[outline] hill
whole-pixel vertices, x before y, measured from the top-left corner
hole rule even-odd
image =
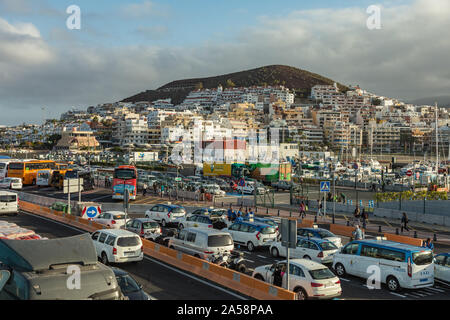
[[[300,69],[292,67],[280,65],[272,65],[259,68],[211,77],[180,80],[171,82],[155,90],[148,90],[123,100],[123,102],[154,101],[160,99],[172,98],[172,102],[175,104],[181,103],[191,90],[201,87],[207,89],[217,88],[219,84],[225,87],[229,86],[244,87],[263,85],[283,85],[288,88],[295,91],[298,97],[305,97],[309,95],[312,87],[315,85],[326,84],[332,85],[335,81],[317,74]],[[338,83],[338,88],[347,92],[348,88]]]

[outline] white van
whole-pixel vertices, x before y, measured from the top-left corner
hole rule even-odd
[[[410,289],[414,289],[430,287],[434,286],[434,271],[433,254],[430,249],[390,241],[375,239],[377,240],[358,240],[349,243],[333,256],[333,268],[338,276],[342,277],[346,274],[352,275],[367,279],[374,273],[369,267],[378,267],[380,271],[380,282],[386,284],[388,289],[393,292],[398,291],[402,288]]]
[[[228,254],[229,255],[234,248],[234,241],[229,233],[213,229],[185,228],[179,232],[176,236],[170,239],[168,244],[169,248],[175,249],[206,260],[211,260],[216,255]]]
[[[143,245],[140,237],[134,233],[126,230],[116,229],[102,229],[93,233],[91,237],[98,256],[103,264],[113,263],[134,262],[142,261],[144,256],[143,249]]]
[[[18,203],[18,195],[15,193],[4,191],[0,191],[0,215],[5,214],[13,215],[17,215],[18,213],[19,208]]]
[[[50,186],[50,183],[52,175],[52,170],[39,170],[37,173],[36,185],[39,187],[46,187]]]

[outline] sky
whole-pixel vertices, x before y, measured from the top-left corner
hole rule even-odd
[[[117,101],[148,89],[155,89],[170,81],[187,78],[213,76],[275,64],[289,65],[323,75],[346,85],[359,85],[370,92],[406,100],[435,96],[450,95],[450,0],[393,0],[387,1],[319,0],[315,1],[293,0],[286,1],[260,0],[134,0],[130,1],[108,0],[0,0],[0,125],[15,125],[23,123],[41,123],[48,118],[59,118],[61,113],[73,108],[84,109],[91,105]],[[79,30],[68,30],[66,23],[70,15],[66,10],[71,4],[80,7],[81,24]],[[366,9],[373,4],[380,8],[380,29],[369,29],[366,22],[372,15]]]

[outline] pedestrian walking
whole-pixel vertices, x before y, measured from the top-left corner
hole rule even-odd
[[[353,224],[354,226],[359,223],[360,219],[360,209],[358,205],[357,204],[354,212],[354,219]]]
[[[362,230],[360,229],[358,223],[356,226],[355,224],[355,229],[352,234],[355,241],[356,240],[363,240],[364,238],[364,234]]]
[[[401,232],[403,232],[403,229],[407,230],[408,232],[410,231],[408,227],[409,220],[406,214],[406,212],[403,212],[403,214],[401,220]]]
[[[303,200],[300,205],[300,216],[301,218],[305,218],[306,216],[306,206]]]
[[[365,209],[364,207],[363,210],[361,214],[361,217],[363,229],[366,229],[366,227],[368,220],[368,213]]]
[[[434,251],[434,244],[432,242],[431,238],[426,238],[428,239],[424,242],[423,243],[422,247],[432,249],[430,250]]]
[[[323,220],[325,218],[324,215],[324,213],[322,211],[322,203],[320,199],[318,201],[318,209],[316,217],[316,221],[319,217],[320,216],[322,216]]]
[[[148,185],[144,184],[143,189],[143,195],[145,198],[147,191],[147,186]]]

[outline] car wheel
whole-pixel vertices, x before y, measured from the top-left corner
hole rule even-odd
[[[336,263],[334,270],[335,268],[336,275],[339,275],[337,276],[342,277],[346,275],[346,272],[344,266],[342,264],[338,263],[337,265]]]
[[[299,287],[297,288],[295,288],[294,291],[296,294],[296,300],[307,300],[308,298],[306,291],[303,288]]]
[[[263,277],[259,274],[257,274],[253,277],[256,279],[263,281],[265,281]]]
[[[105,252],[102,252],[101,257],[101,261],[104,265],[108,265],[109,263],[108,258]]]
[[[275,248],[272,248],[271,252],[273,257],[275,257],[275,258],[279,257],[279,253],[278,249],[274,247]]]
[[[252,252],[256,249],[255,248],[254,244],[250,241],[247,243],[247,247],[248,251]]]
[[[387,286],[389,290],[389,291],[394,292],[398,292],[400,290],[400,286],[399,282],[395,277],[391,276],[389,276],[386,281]]]
[[[311,260],[311,257],[307,255],[306,255],[302,258],[309,260]]]
[[[246,273],[247,272],[247,268],[245,264],[242,264],[238,265],[238,266],[237,270],[242,273]]]

